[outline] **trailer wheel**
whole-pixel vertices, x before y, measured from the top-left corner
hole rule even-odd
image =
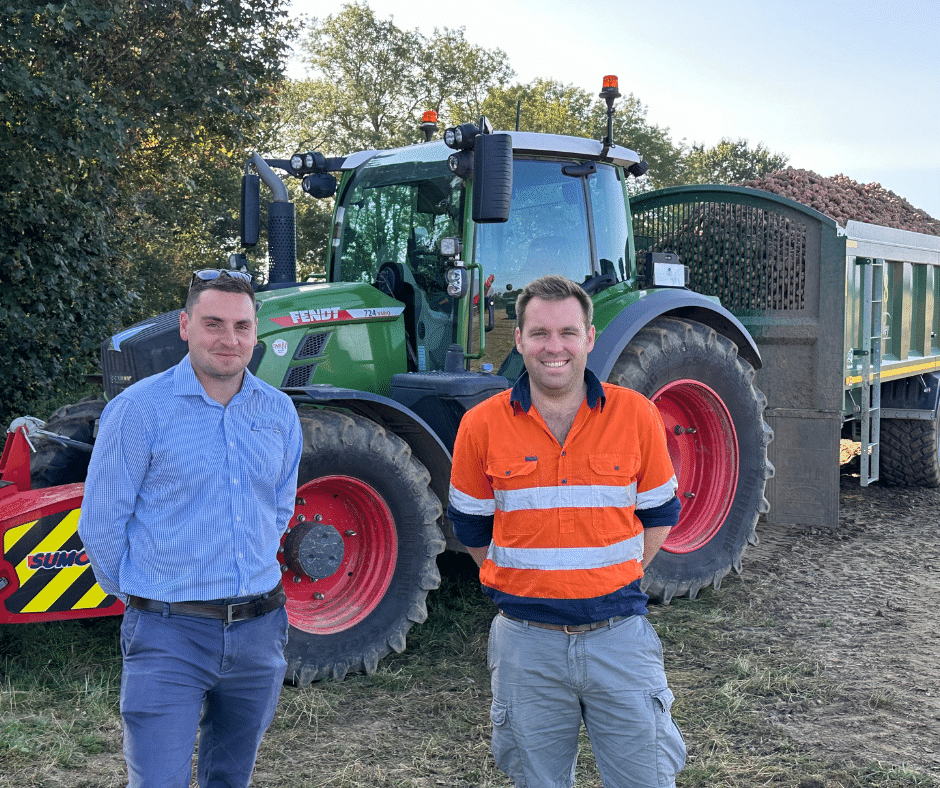
[[[446,547],[439,525],[443,507],[430,488],[430,473],[412,455],[405,441],[364,417],[323,410],[300,412],[305,445],[300,465],[296,509],[282,542],[280,556],[291,631],[285,653],[288,680],[301,685],[323,678],[342,679],[347,672],[374,672],[379,661],[391,651],[403,652],[408,629],[427,618],[426,595],[441,583],[435,557]]]
[[[933,420],[883,419],[880,426],[880,449],[879,478],[887,484],[903,487],[940,487],[940,413]]]
[[[668,449],[676,471],[682,514],[659,554],[646,570],[643,587],[653,600],[667,603],[675,596],[695,597],[701,588],[710,585],[717,589],[730,570],[740,571],[745,545],[757,543],[755,526],[759,515],[770,508],[764,496],[766,479],[774,474],[766,452],[773,433],[762,417],[766,399],[753,385],[754,369],[739,356],[735,344],[702,323],[660,317],[641,330],[623,352],[611,371],[610,381],[642,393],[656,404],[666,427]]]
[[[36,442],[36,452],[31,459],[31,486],[36,489],[85,481],[91,454],[75,448],[58,444],[44,438]],[[106,403],[103,399],[88,398],[77,403],[58,408],[46,422],[46,429],[84,443],[93,444],[95,435],[95,423],[100,417]]]

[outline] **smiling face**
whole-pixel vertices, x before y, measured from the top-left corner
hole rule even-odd
[[[240,384],[243,373],[251,358],[256,341],[256,314],[250,297],[246,294],[209,289],[199,294],[198,300],[180,315],[180,333],[183,340],[188,342],[190,359],[197,377],[208,392],[214,384]]]
[[[523,357],[533,393],[557,399],[582,395],[587,357],[594,345],[595,328],[587,325],[584,311],[575,297],[558,300],[547,300],[535,297],[527,303],[523,328],[516,328],[516,348]]]

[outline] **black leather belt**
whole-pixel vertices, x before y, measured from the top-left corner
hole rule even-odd
[[[163,613],[168,606],[168,615],[188,616],[223,620],[227,623],[254,618],[286,605],[286,597],[281,582],[269,593],[245,602],[227,605],[207,602],[190,601],[167,603],[131,595],[128,599],[128,605],[136,609],[152,612]]]
[[[617,616],[602,621],[579,625],[570,625],[554,624],[531,621],[528,621],[510,616],[500,610],[500,615],[510,620],[522,623],[526,623],[530,626],[545,629],[564,632],[567,634],[575,634],[593,631],[602,628],[611,626],[616,622],[622,620],[624,616]]]

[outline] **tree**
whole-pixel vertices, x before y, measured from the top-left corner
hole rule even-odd
[[[419,122],[424,110],[438,111],[442,125],[466,120],[466,113],[477,113],[489,89],[505,84],[513,74],[502,51],[484,49],[467,43],[462,29],[435,29],[429,40],[416,30],[406,31],[397,27],[391,19],[380,21],[366,4],[349,4],[337,15],[311,22],[303,47],[313,77],[290,89],[294,111],[286,107],[284,121],[301,145],[342,154],[361,149],[381,149],[420,141]]]
[[[751,149],[745,139],[734,141],[723,137],[717,144],[709,148],[702,145],[693,145],[683,158],[681,171],[682,175],[682,182],[689,184],[707,183],[718,184],[736,184],[755,179],[782,169],[787,165],[789,158],[782,154],[772,154],[762,143]]]
[[[285,32],[280,0],[75,0],[57,3],[38,0],[0,0],[5,23],[0,30],[0,214],[0,343],[6,352],[0,358],[0,420],[16,415],[39,391],[60,390],[89,369],[102,339],[130,318],[141,281],[158,281],[166,269],[165,256],[153,247],[153,227],[180,227],[185,203],[209,168],[200,155],[226,161],[240,152],[265,112],[272,86],[282,73]],[[179,213],[162,217],[157,206],[169,191]]]
[[[578,136],[601,139],[607,134],[606,102],[582,88],[548,79],[536,79],[529,83],[492,89],[483,105],[484,112],[496,128],[512,130],[516,127],[517,109],[520,130]],[[637,151],[649,165],[649,172],[642,181],[652,183],[644,188],[671,185],[678,182],[682,150],[672,143],[668,130],[648,123],[646,119],[647,108],[634,96],[629,94],[616,102],[613,126],[614,143]]]

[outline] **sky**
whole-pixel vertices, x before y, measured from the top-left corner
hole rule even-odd
[[[668,129],[673,142],[711,146],[723,138],[743,139],[789,157],[789,165],[830,177],[840,173],[860,183],[875,182],[940,219],[940,0],[775,0],[722,0],[718,3],[683,0],[628,0],[576,5],[575,0],[474,0],[462,3],[444,0],[367,0],[377,17],[430,37],[435,27],[464,28],[468,43],[504,51],[519,83],[545,77],[599,93],[604,74],[617,74],[622,94],[631,93],[647,107],[647,122]],[[321,18],[341,12],[344,0],[292,0],[292,12]],[[306,73],[298,62],[288,72],[298,79]],[[630,148],[629,139],[616,141]]]

